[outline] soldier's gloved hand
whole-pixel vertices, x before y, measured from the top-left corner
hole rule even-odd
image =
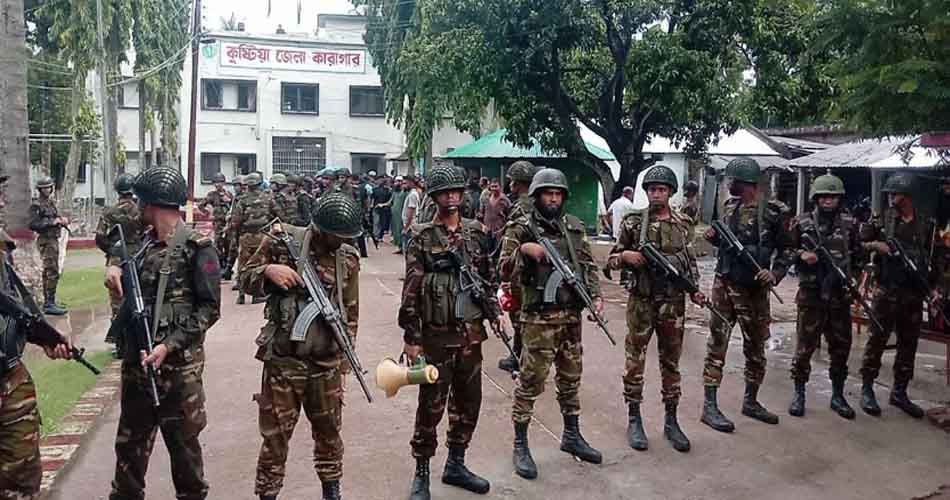
[[[809,251],[805,251],[801,253],[800,258],[802,261],[810,265],[816,264],[818,260],[818,255],[814,252]]]
[[[168,353],[168,347],[162,343],[154,347],[152,353],[145,357],[145,351],[141,351],[142,363],[143,368],[150,365],[155,369],[159,369],[161,365]]]
[[[697,305],[702,306],[706,303],[707,298],[703,293],[698,291],[699,292],[693,293],[690,297],[692,302]]]
[[[423,353],[423,349],[421,345],[406,344],[404,346],[403,352],[406,354],[407,360],[410,366],[414,365],[417,357]]]
[[[623,262],[634,267],[641,267],[646,264],[646,260],[642,253],[636,251],[626,250],[621,253],[621,258]]]
[[[756,274],[756,279],[764,284],[771,285],[776,285],[776,280],[774,274],[768,270],[764,269]]]
[[[288,266],[279,264],[270,264],[265,267],[264,272],[265,277],[283,290],[287,290],[296,286],[305,286],[303,280],[297,272]]]
[[[106,275],[104,284],[110,291],[113,296],[117,299],[121,299],[124,295],[121,281],[122,273],[121,268],[117,266],[108,266],[106,270]]]
[[[520,248],[521,253],[528,256],[537,262],[541,262],[545,258],[544,248],[540,244],[532,242],[526,242],[521,245]]]

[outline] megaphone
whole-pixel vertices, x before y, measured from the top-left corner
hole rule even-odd
[[[415,365],[409,367],[404,363],[405,353],[398,362],[390,358],[383,359],[376,368],[376,386],[383,390],[388,398],[393,397],[402,386],[410,385],[432,384],[438,380],[439,372],[435,366],[427,365],[423,356],[417,356]]]

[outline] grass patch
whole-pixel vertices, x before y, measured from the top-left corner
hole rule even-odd
[[[62,276],[57,287],[57,301],[69,308],[82,308],[109,303],[108,291],[103,284],[104,278],[103,267],[94,267],[71,270],[67,270]]]
[[[59,360],[51,360],[42,354],[26,363],[36,385],[38,405],[42,421],[41,432],[43,436],[55,431],[61,421],[75,405],[81,396],[95,385],[96,377],[87,369],[76,362]],[[112,360],[111,352],[106,351],[87,353],[86,359],[100,370]]]

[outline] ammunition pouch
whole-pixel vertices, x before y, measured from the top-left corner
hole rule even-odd
[[[265,307],[265,317],[269,319],[262,329],[255,341],[259,348],[256,357],[264,362],[273,356],[284,357],[291,357],[304,360],[320,360],[331,359],[339,355],[340,349],[335,339],[319,317],[310,324],[304,342],[294,342],[289,339],[299,313],[312,302],[304,294],[288,294],[272,293]]]
[[[736,251],[730,250],[720,250],[721,254],[717,268],[717,274],[724,276],[730,282],[746,288],[758,288],[762,287],[762,283],[755,279],[757,271],[745,261]],[[770,269],[770,261],[773,249],[769,247],[754,245],[746,245],[746,248],[763,269]]]

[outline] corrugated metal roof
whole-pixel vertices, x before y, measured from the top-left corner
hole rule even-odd
[[[770,136],[770,138],[789,147],[809,151],[816,152],[825,150],[833,146],[832,144],[828,144],[801,139],[783,136]]]
[[[936,150],[916,146],[919,137],[896,137],[879,139],[863,140],[831,147],[823,151],[789,161],[788,165],[793,168],[852,168],[859,167],[881,169],[923,168],[933,168],[941,166],[941,159]]]
[[[473,142],[457,148],[443,156],[443,158],[450,159],[477,158],[565,158],[564,154],[543,151],[539,143],[534,140],[530,148],[524,148],[517,146],[505,139],[508,129],[501,128]],[[611,152],[586,142],[587,149],[601,160],[612,162],[615,158]]]
[[[775,169],[779,169],[790,173],[792,170],[788,165],[788,160],[778,156],[719,155],[710,156],[709,166],[716,170],[723,170],[730,161],[739,157],[752,158],[759,164],[761,168],[766,170]]]

